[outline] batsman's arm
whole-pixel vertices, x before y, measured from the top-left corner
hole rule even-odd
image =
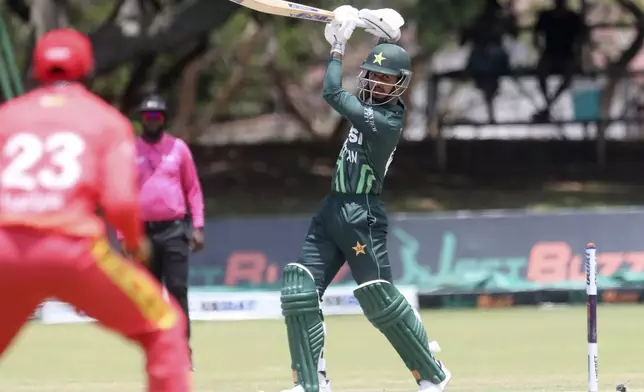
[[[362,103],[357,98],[342,87],[342,61],[340,55],[333,53],[329,60],[323,84],[323,97],[328,104],[337,112],[354,124],[362,119],[364,110]]]
[[[378,111],[374,110],[371,106],[365,105],[355,96],[342,87],[342,63],[340,55],[334,53],[329,60],[323,86],[323,96],[326,102],[337,112],[348,120],[354,127],[363,132],[364,136],[368,138],[375,138],[379,136],[377,131],[381,131],[385,132],[389,129],[382,129],[383,124],[388,128],[395,128],[390,125],[391,119]],[[369,124],[375,124],[374,128]]]

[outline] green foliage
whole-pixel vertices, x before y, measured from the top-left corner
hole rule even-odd
[[[133,120],[132,123],[133,126],[135,131],[135,135],[137,136],[141,134],[142,130],[142,125],[140,121],[138,120]]]
[[[318,32],[311,28],[311,23],[297,21],[294,23],[285,18],[279,18],[275,24],[277,43],[277,54],[276,59],[278,67],[282,70],[287,72],[295,77],[299,76],[310,65],[312,61],[318,57],[311,51],[311,40],[320,35],[321,26],[317,24]]]
[[[485,3],[483,0],[434,0],[426,1],[419,1],[415,6],[411,8],[415,19],[418,23],[418,38],[421,45],[428,51],[434,51],[445,45],[449,37],[468,25],[481,11]]]
[[[207,63],[207,71],[200,76],[199,96],[200,100],[199,106],[204,107],[210,104],[211,99],[236,76],[241,70],[242,65],[237,53],[241,38],[250,25],[255,23],[248,12],[244,10],[239,12],[223,26],[211,34],[211,45],[216,53]],[[235,90],[235,98],[224,108],[219,108],[218,119],[241,118],[260,115],[266,111],[266,105],[271,99],[271,77],[266,73],[265,66],[266,49],[267,41],[265,36],[260,39],[254,46],[252,55],[248,65],[242,85]],[[261,28],[258,24],[255,28]]]
[[[106,100],[111,103],[117,102],[122,95],[130,79],[131,71],[131,67],[128,63],[117,68],[116,70],[109,74],[96,78],[92,86],[93,90]]]
[[[73,2],[68,2],[68,16],[71,24],[77,29],[81,31],[88,32],[92,31],[102,24],[104,20],[108,17],[115,5],[115,2],[105,1],[92,1],[88,2],[82,2],[82,4],[76,4]]]
[[[256,116],[274,110],[275,86],[273,75],[266,70],[271,62],[292,82],[297,82],[312,66],[323,62],[328,52],[328,45],[323,38],[323,24],[263,14],[240,7],[238,11],[222,25],[215,27],[209,37],[210,46],[202,61],[203,66],[198,80],[196,116],[212,102],[244,68],[243,82],[235,84],[233,97],[217,113],[218,120]],[[471,21],[483,4],[482,0],[306,0],[305,4],[330,10],[347,3],[360,9],[364,7],[375,8],[389,7],[400,11],[409,23],[418,22],[419,41],[427,53],[431,53],[446,43],[454,32]],[[103,26],[107,17],[113,12],[116,2],[92,0],[68,1],[68,17],[72,25],[79,30],[90,33]],[[123,64],[109,74],[96,78],[93,89],[111,103],[118,104],[131,81],[132,72],[139,60]],[[154,66],[149,70],[148,79],[157,79],[175,65],[192,43],[187,43],[184,47],[157,55]],[[244,67],[239,51],[241,39],[249,30],[249,26],[263,28],[261,37],[255,42],[250,60]],[[10,31],[16,48],[28,47],[29,30],[17,17],[11,16]],[[176,78],[165,93],[172,107],[176,106],[180,78]],[[28,58],[27,52],[18,50],[18,61],[21,67]],[[357,30],[354,36],[354,41],[369,39],[363,31]]]

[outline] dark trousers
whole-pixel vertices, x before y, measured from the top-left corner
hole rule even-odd
[[[392,282],[392,275],[387,248],[388,217],[383,202],[375,196],[343,194],[333,193],[325,198],[313,218],[297,261],[307,268],[314,277],[320,297],[346,261],[349,266],[354,280],[359,284],[378,279]]]
[[[145,230],[152,243],[152,258],[150,262],[150,271],[166,288],[169,294],[175,297],[185,314],[187,322],[186,330],[188,340],[191,333],[188,304],[189,240],[189,228],[184,220],[173,220],[175,221],[145,222]]]

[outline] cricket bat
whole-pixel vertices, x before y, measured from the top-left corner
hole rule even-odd
[[[247,8],[260,12],[275,15],[326,23],[331,22],[334,18],[333,12],[283,0],[229,0]],[[364,21],[360,20],[357,27],[366,28]]]

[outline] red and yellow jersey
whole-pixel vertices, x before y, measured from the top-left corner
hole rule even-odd
[[[97,237],[105,234],[104,222],[95,214],[98,208],[102,209],[108,221],[122,232],[126,241],[134,246],[140,239],[140,230],[133,127],[127,118],[79,84],[43,86],[0,107],[0,227],[23,226],[75,236]]]

